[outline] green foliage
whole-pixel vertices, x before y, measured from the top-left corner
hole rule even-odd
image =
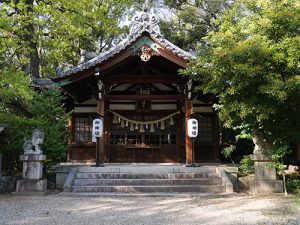
[[[65,160],[67,149],[66,145],[67,137],[67,132],[66,127],[68,115],[64,112],[64,108],[62,104],[64,98],[58,90],[54,89],[37,91],[30,87],[28,76],[21,72],[9,73],[7,70],[1,77],[1,84],[0,91],[1,95],[0,108],[0,122],[8,125],[1,150],[4,160],[4,171],[9,174],[15,174],[20,167],[19,156],[23,151],[24,136],[31,137],[33,129],[38,127],[43,129],[45,133],[45,141],[42,147],[43,151],[47,156],[47,165],[49,165],[60,162]]]
[[[240,175],[245,176],[251,174],[255,173],[254,172],[254,161],[252,160],[251,159],[249,155],[245,155],[247,156],[244,156],[240,162],[239,171]]]
[[[50,75],[55,76],[55,68],[59,66],[64,67],[77,64],[80,58],[80,50],[95,51],[100,52],[110,47],[114,38],[125,32],[127,28],[119,25],[126,11],[134,1],[130,0],[108,0],[104,1],[90,0],[84,0],[80,1],[72,0],[61,0],[31,1],[21,0],[19,1],[5,1],[0,4],[0,31],[2,38],[0,38],[0,67],[10,66],[13,62],[17,69],[21,67],[23,71],[29,72],[27,67],[33,60],[37,61],[35,65],[40,72],[41,76],[47,77]]]
[[[216,21],[218,30],[210,32],[199,47],[200,55],[189,67],[184,73],[189,75],[199,82],[199,86],[206,93],[212,93],[216,95],[218,100],[214,107],[218,111],[220,118],[226,127],[230,127],[249,135],[253,129],[261,129],[264,133],[265,137],[274,147],[274,155],[282,150],[284,154],[279,153],[280,157],[287,153],[287,149],[283,150],[283,146],[286,146],[300,138],[300,117],[295,115],[300,115],[300,84],[299,80],[300,44],[300,32],[299,28],[300,16],[300,6],[298,1],[294,0],[259,1],[253,0],[239,0],[232,5],[232,9],[226,11]]]
[[[296,193],[300,193],[300,177],[292,177],[294,176],[290,177],[288,175],[287,180],[287,190],[290,192]]]
[[[287,169],[288,165],[285,165],[284,161],[284,157],[291,153],[291,151],[290,147],[286,145],[284,145],[277,147],[273,148],[271,154],[270,152],[273,161],[275,162],[273,166],[280,171]]]
[[[173,12],[173,16],[170,20],[162,21],[161,25],[161,29],[163,33],[170,41],[179,46],[185,49],[191,50],[195,50],[197,43],[202,41],[201,39],[210,31],[215,30],[217,27],[214,21],[218,14],[222,13],[224,9],[229,7],[229,1],[223,0],[200,0],[194,1],[184,0],[178,1],[168,0],[163,1],[169,8]]]
[[[43,147],[44,152],[48,158],[47,163],[51,165],[52,164],[64,161],[66,160],[67,148],[66,149],[68,136],[67,131],[67,126],[68,115],[64,111],[64,107],[62,103],[64,98],[58,90],[54,89],[48,90],[43,90],[37,93],[35,98],[30,106],[30,109],[33,115],[33,120],[35,120],[39,127],[43,128],[45,135],[45,141]]]
[[[224,158],[231,159],[231,157],[233,153],[236,149],[236,146],[232,145],[231,145],[227,147],[226,147],[222,150],[222,154],[226,157]]]

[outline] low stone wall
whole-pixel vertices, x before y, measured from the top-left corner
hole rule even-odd
[[[16,186],[16,182],[17,178],[12,176],[2,176],[4,177],[0,177],[0,193],[4,193],[11,192],[15,191]]]
[[[255,179],[255,175],[254,174],[252,175],[242,176],[238,178],[239,186],[240,188],[244,189],[248,190],[246,189],[250,189],[250,187],[251,181],[252,183]]]
[[[219,170],[224,170],[224,172],[225,172],[228,179],[229,179],[233,186],[233,190],[235,191],[239,191],[238,178],[238,168],[237,166],[225,165],[222,165],[218,166]]]

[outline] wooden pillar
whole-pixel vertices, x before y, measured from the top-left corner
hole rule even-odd
[[[70,162],[72,158],[71,153],[72,155],[72,150],[71,143],[72,143],[74,139],[73,135],[74,137],[74,128],[73,130],[74,122],[74,116],[73,114],[69,117],[68,124],[68,150],[67,161]]]
[[[193,163],[192,154],[192,139],[188,136],[187,121],[188,120],[190,115],[192,114],[193,110],[192,100],[188,100],[188,98],[185,102],[185,136],[185,143],[186,159],[186,163],[187,165],[191,165]]]
[[[219,162],[220,160],[220,155],[219,151],[220,151],[219,145],[220,141],[220,129],[221,129],[219,125],[219,119],[216,112],[214,112],[212,119],[213,117],[213,131],[214,139],[213,137],[214,145],[214,160],[215,162]]]
[[[104,114],[105,114],[104,127],[104,154],[105,162],[109,162],[110,160],[110,152],[109,148],[110,134],[110,123],[111,119],[110,118],[110,114],[108,113],[106,113],[106,109],[110,108],[109,107],[109,103],[106,99],[104,105],[105,109]]]
[[[103,164],[105,160],[104,151],[104,132],[106,132],[103,129],[103,133],[101,137],[99,138],[97,138],[96,146],[96,150],[99,158],[98,157],[99,161],[100,162],[96,162],[96,166],[98,164]],[[97,102],[97,112],[100,117],[103,121],[103,126],[105,121],[104,119],[105,109],[104,99],[98,99]],[[104,129],[104,127],[102,128]]]

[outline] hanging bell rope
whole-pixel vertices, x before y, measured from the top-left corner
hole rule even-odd
[[[150,121],[137,121],[130,119],[127,118],[111,110],[106,110],[112,113],[113,115],[114,113],[114,119],[117,118],[120,120],[129,121],[127,122],[136,124],[136,128],[139,125],[153,124],[156,123],[157,125],[163,121],[169,120],[170,119],[175,115],[177,115],[181,113],[178,111],[161,118],[156,120]]]

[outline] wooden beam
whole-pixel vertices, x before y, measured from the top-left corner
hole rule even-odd
[[[166,58],[176,64],[184,68],[187,68],[187,60],[181,58],[169,50],[168,50],[161,44],[159,40],[154,37],[151,36],[150,38],[159,45],[162,47],[160,48],[158,48],[160,55]]]
[[[185,112],[186,124],[185,141],[186,159],[186,163],[187,165],[191,165],[193,163],[192,148],[192,140],[188,135],[188,131],[187,122],[189,118],[189,116],[193,113],[193,109],[192,100],[186,100],[185,105]]]
[[[159,49],[159,51],[160,55],[171,61],[176,64],[182,67],[183,68],[187,68],[187,62],[185,60],[178,57],[169,51],[168,51],[165,49]]]
[[[111,67],[116,65],[120,63],[127,58],[131,56],[131,50],[128,49],[124,51],[123,52],[116,55],[112,58],[108,60],[108,61],[101,64],[100,67],[100,71],[102,71],[102,72],[108,69],[112,69]]]
[[[96,166],[101,166],[103,165],[105,160],[104,149],[104,131],[100,138],[97,138],[96,147],[97,156],[96,159]],[[104,113],[105,111],[104,106],[105,108],[104,100],[102,99],[98,99],[97,102],[97,112],[99,116],[100,116],[103,121],[103,126],[104,124]],[[103,129],[104,130],[104,126]]]
[[[175,75],[163,76],[156,74],[115,74],[113,75],[106,76],[101,78],[106,82],[106,80],[110,82],[119,83],[166,83],[177,83],[181,82],[183,78],[181,76]]]
[[[186,97],[183,95],[108,95],[104,97],[108,100],[184,100]]]

